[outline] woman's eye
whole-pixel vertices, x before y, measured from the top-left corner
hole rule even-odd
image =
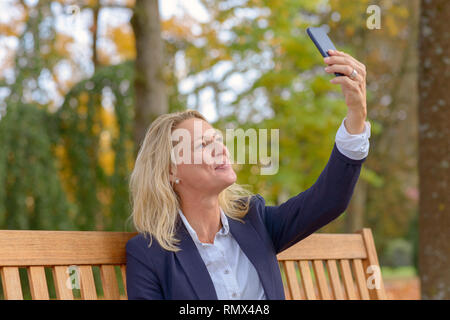
[[[206,146],[206,143],[204,142],[202,143],[197,145],[196,149],[201,149]]]

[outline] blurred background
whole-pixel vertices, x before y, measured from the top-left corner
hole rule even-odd
[[[449,282],[426,290],[419,284],[419,101],[419,24],[421,12],[419,0],[374,1],[302,0],[288,1],[266,0],[148,0],[84,0],[74,1],[0,0],[0,229],[89,230],[131,231],[128,180],[139,144],[149,124],[158,115],[188,108],[197,109],[217,128],[280,128],[280,169],[275,176],[261,176],[257,165],[238,166],[238,183],[247,184],[253,192],[262,194],[269,204],[278,204],[311,186],[324,168],[332,149],[336,132],[347,111],[340,87],[329,83],[331,76],[325,73],[323,60],[304,30],[309,26],[324,26],[338,49],[349,53],[367,66],[368,118],[372,126],[371,147],[349,207],[343,215],[319,231],[348,234],[364,227],[372,228],[388,296],[397,299],[450,298]],[[449,190],[446,184],[433,199],[441,201],[444,220],[423,224],[448,235],[449,207],[445,192]],[[377,5],[380,10],[381,24],[379,29],[368,28],[369,5]],[[436,158],[447,173],[441,180],[448,182],[448,156],[445,152],[443,158]],[[444,97],[434,101],[430,108],[444,108],[448,101]],[[450,250],[436,245],[433,252],[450,258]],[[446,39],[442,49],[444,57],[450,48]],[[448,153],[448,125],[443,147]],[[448,57],[442,64],[448,72]]]

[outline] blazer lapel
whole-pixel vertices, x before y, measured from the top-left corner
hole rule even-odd
[[[252,225],[249,221],[245,221],[245,223],[229,218],[229,223],[231,232],[245,254],[256,269],[263,287],[265,291],[266,299],[273,299],[274,286],[273,273],[266,259],[268,253],[266,247],[263,245],[263,241]]]
[[[179,218],[178,230],[177,234],[180,241],[179,247],[181,250],[177,251],[175,254],[178,259],[198,297],[201,300],[209,300],[218,299],[214,286],[208,271],[200,255],[196,246],[186,228]]]

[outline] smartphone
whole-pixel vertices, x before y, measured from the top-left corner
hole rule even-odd
[[[307,33],[316,46],[323,57],[329,57],[328,50],[336,50],[335,46],[334,45],[323,28],[317,27],[309,27],[306,29]],[[339,73],[335,73],[336,76],[344,76],[344,74]]]

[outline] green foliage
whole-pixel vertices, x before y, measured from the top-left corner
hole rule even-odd
[[[304,190],[313,184],[326,164],[332,149],[336,132],[346,112],[346,107],[339,93],[340,89],[328,83],[331,78],[322,70],[325,65],[320,55],[304,31],[311,20],[320,17],[319,6],[310,2],[298,1],[249,1],[239,5],[221,6],[219,2],[204,1],[215,22],[214,30],[210,24],[203,24],[200,37],[208,40],[204,46],[190,46],[185,50],[190,73],[202,72],[212,69],[218,61],[208,58],[207,53],[213,50],[222,58],[232,57],[233,69],[225,78],[217,80],[216,96],[227,89],[224,83],[235,74],[242,74],[256,70],[260,74],[247,89],[239,93],[234,101],[226,107],[229,112],[218,120],[216,126],[222,129],[231,125],[245,129],[250,128],[280,129],[280,165],[278,173],[272,176],[258,176],[259,170],[256,165],[245,165],[240,168],[238,177],[240,183],[252,185],[254,192],[262,193],[269,203],[279,203],[285,196],[294,195]],[[215,30],[227,30],[229,40],[225,40]],[[247,17],[245,13],[250,11],[255,14]],[[202,86],[192,91],[201,90]],[[219,103],[216,108],[223,108]]]
[[[122,64],[100,68],[90,79],[83,80],[74,86],[66,96],[63,104],[55,115],[58,120],[60,142],[67,154],[64,158],[65,169],[69,170],[68,189],[74,191],[74,200],[78,207],[78,213],[75,225],[82,229],[91,230],[102,225],[104,229],[117,230],[124,230],[124,222],[130,211],[128,203],[128,177],[130,170],[130,163],[133,157],[131,127],[133,116],[133,63],[127,62]],[[112,174],[107,174],[100,163],[99,155],[101,135],[106,133],[112,140],[112,151],[114,155],[114,166]],[[116,122],[112,128],[105,128],[105,123],[102,119],[103,107],[100,102],[105,89],[109,89],[109,99],[114,100],[114,118]],[[111,202],[102,203],[99,198],[103,194],[110,195]]]
[[[381,258],[381,264],[384,265],[394,267],[411,266],[413,262],[413,248],[411,243],[406,240],[402,238],[398,238],[389,242],[389,243]]]
[[[52,115],[48,111],[48,98],[43,90],[39,85],[38,79],[41,74],[54,66],[59,57],[56,51],[50,50],[46,59],[40,53],[41,47],[50,45],[54,38],[55,32],[50,9],[50,2],[37,3],[34,13],[30,15],[20,39],[15,59],[16,66],[15,73],[15,82],[5,86],[11,93],[4,101],[7,111],[0,119],[0,186],[0,227],[10,229],[70,229],[74,227],[71,219],[75,213],[75,208],[71,205],[62,189],[58,173],[58,166],[53,155],[53,148],[56,137],[55,123]],[[47,18],[45,32],[39,32],[45,16]],[[38,103],[35,98],[39,99]]]
[[[9,106],[7,114],[0,122],[0,186],[0,226],[7,229],[68,229],[73,228],[72,219],[74,212],[74,207],[68,202],[65,194],[62,190],[57,168],[57,164],[53,156],[52,147],[54,143],[53,118],[44,109],[38,109],[34,105],[19,104]]]
[[[52,73],[58,63],[68,59],[65,52],[53,44],[57,36],[55,29],[55,18],[50,10],[51,2],[44,1],[23,9],[30,12],[23,32],[19,38],[19,44],[15,58],[15,81],[11,84],[2,79],[0,85],[11,93],[2,103],[6,110],[0,119],[0,212],[0,228],[13,229],[60,229],[93,230],[97,229],[122,231],[126,229],[126,219],[129,215],[128,188],[127,178],[132,167],[133,149],[131,130],[133,111],[133,62],[126,62],[119,65],[100,68],[91,77],[76,84],[67,94],[61,107],[54,113],[54,99],[42,85],[40,78]],[[113,110],[106,110],[102,99],[110,99]]]

